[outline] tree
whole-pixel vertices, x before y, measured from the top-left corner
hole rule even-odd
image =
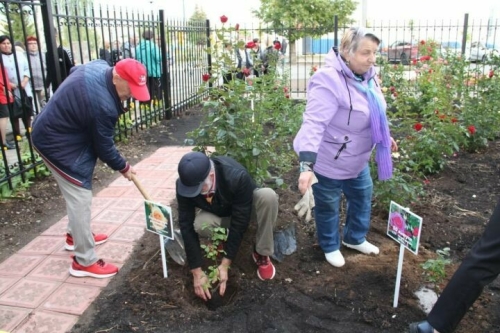
[[[290,55],[295,55],[295,41],[304,37],[317,37],[330,32],[334,31],[334,16],[338,17],[339,26],[349,24],[352,22],[349,18],[356,8],[357,3],[352,0],[280,0],[261,0],[261,4],[260,9],[253,12],[256,16],[269,26],[275,33],[286,36],[290,44]]]
[[[4,10],[1,10],[2,34],[8,35],[12,37],[13,42],[18,41],[24,42],[27,36],[35,35],[34,18],[34,11],[32,7],[28,5],[24,5],[11,3],[11,4],[4,3],[2,6],[8,6],[8,12]]]
[[[203,9],[196,4],[193,14],[190,18],[188,22],[188,27],[187,31],[188,39],[191,43],[198,45],[206,45],[206,33],[204,28],[206,20],[207,20],[207,16]]]

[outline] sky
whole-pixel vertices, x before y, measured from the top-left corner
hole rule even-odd
[[[408,20],[421,21],[463,20],[465,13],[469,13],[469,19],[480,20],[486,20],[492,17],[500,21],[500,0],[422,0],[410,2],[403,2],[399,0],[357,0],[358,8],[352,18],[356,20],[361,20],[362,16],[361,4],[366,3],[367,20],[384,21],[388,20],[392,22]],[[258,9],[260,5],[260,0],[143,0],[94,0],[97,2],[116,6],[131,7],[146,9],[164,9],[166,18],[181,19],[185,16],[188,20],[194,11],[196,5],[200,6],[205,12],[210,20],[218,22],[220,15],[226,15],[231,23],[250,23],[255,22],[252,13],[252,9]]]

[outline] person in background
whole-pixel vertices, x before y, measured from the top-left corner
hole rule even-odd
[[[93,234],[90,225],[91,220],[92,186],[93,173],[98,158],[112,169],[120,172],[126,179],[131,180],[135,171],[118,151],[114,143],[115,129],[118,118],[125,112],[122,102],[133,96],[138,100],[146,100],[150,99],[146,84],[146,68],[134,59],[126,59],[117,63],[116,67],[109,67],[105,61],[96,60],[80,66],[64,81],[35,120],[32,133],[33,147],[40,155],[57,182],[66,203],[68,218],[68,229],[65,246],[66,250],[74,250],[74,256],[69,272],[72,276],[82,277],[106,278],[115,275],[119,268],[98,258],[94,246],[106,242],[109,236],[103,234]]]
[[[19,119],[22,119],[24,127],[26,132],[29,133],[31,125],[32,114],[28,114],[33,111],[32,102],[32,91],[30,81],[30,74],[28,61],[24,53],[18,52],[14,55],[11,40],[9,36],[3,35],[0,38],[0,51],[2,54],[2,62],[4,67],[9,75],[8,78],[15,98],[19,100],[21,105],[17,107],[21,110],[17,110],[12,113],[11,120],[13,134],[16,141],[21,141],[22,137]],[[25,111],[30,110],[30,112]]]
[[[113,64],[111,56],[110,43],[107,41],[105,41],[104,44],[104,48],[100,48],[99,51],[99,59],[103,60],[107,62],[109,66],[113,66]]]
[[[121,51],[121,47],[120,42],[119,40],[115,40],[113,44],[114,46],[114,47],[111,51],[111,61],[113,66],[116,65],[117,62],[122,59],[123,55]]]
[[[155,36],[153,30],[145,30],[143,33],[143,38],[140,42],[135,51],[136,59],[146,66],[148,74],[147,80],[148,84],[148,88],[151,93],[151,98],[155,100],[162,100],[162,95],[160,87],[160,81],[162,73],[162,58],[160,48],[155,43]]]
[[[9,81],[9,76],[4,67],[0,63],[0,128],[2,144],[3,149],[15,149],[14,145],[6,141],[6,134],[9,117],[9,108],[12,108],[12,104],[14,101],[14,96],[12,92],[12,88]]]
[[[128,41],[123,44],[122,55],[123,53],[123,58],[135,58],[135,50],[137,42],[137,38],[135,36],[131,36]]]
[[[453,333],[466,313],[481,294],[484,287],[496,279],[500,273],[500,201],[498,201],[486,227],[482,235],[474,245],[448,283],[430,312],[425,321],[410,324],[410,333]]]
[[[23,54],[26,55],[26,47],[22,42],[18,41],[17,41],[15,43],[14,41],[14,46],[17,53]]]
[[[340,250],[341,240],[339,229],[339,209],[342,193],[346,196],[347,204],[346,220],[343,230],[342,245],[365,254],[378,254],[380,249],[366,240],[370,225],[373,182],[370,173],[369,162],[374,146],[376,150],[376,160],[379,180],[391,179],[393,170],[390,150],[397,151],[397,145],[390,135],[386,113],[386,103],[378,83],[374,66],[379,40],[377,36],[362,28],[350,28],[342,38],[339,53],[335,49],[329,52],[325,60],[325,66],[312,76],[308,84],[308,97],[301,127],[293,142],[295,151],[299,156],[300,165],[299,190],[304,196],[310,191],[311,185],[315,204],[314,212],[319,245],[324,252],[327,262],[336,267],[341,267],[346,263]]]
[[[45,96],[45,89],[44,80],[45,76],[44,72],[46,67],[45,62],[41,56],[39,51],[38,42],[37,38],[33,36],[29,36],[26,40],[28,50],[27,54],[31,69],[32,78],[37,102],[39,106],[39,110],[44,107],[46,103]]]
[[[71,51],[60,44],[58,31],[55,27],[54,32],[56,44],[58,45],[57,50],[58,64],[59,64],[61,79],[61,83],[69,76],[71,69],[75,66]],[[47,75],[45,85],[46,88],[52,87],[53,94],[56,91],[59,85],[59,82],[57,82],[56,74],[56,70],[53,66],[51,61],[47,60],[48,54],[46,52],[45,59]]]
[[[203,258],[200,246],[199,236],[206,238],[211,237],[211,229],[215,227],[222,227],[228,230],[228,237],[223,248],[224,255],[217,272],[220,283],[220,296],[224,295],[228,278],[228,269],[235,258],[251,219],[257,222],[256,244],[252,257],[258,268],[257,275],[262,280],[269,280],[274,278],[276,270],[270,258],[274,251],[273,229],[276,223],[278,212],[278,196],[271,188],[258,188],[247,170],[232,158],[224,156],[209,157],[200,152],[191,152],[184,155],[178,165],[179,178],[176,182],[176,195],[178,204],[179,224],[185,245],[187,260],[193,276],[194,291],[196,295],[206,301],[211,298],[210,291],[205,287],[208,281],[202,269]]]

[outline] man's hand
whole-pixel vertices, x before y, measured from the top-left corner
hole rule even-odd
[[[314,197],[312,191],[312,185],[318,182],[318,181],[313,172],[307,171],[301,173],[299,180],[299,190],[301,187],[301,183],[304,187],[307,183],[308,185],[305,192],[300,192],[304,194],[302,198],[293,208],[298,211],[298,215],[300,218],[305,217],[305,222],[309,222],[312,218],[312,210],[315,206]]]
[[[136,174],[135,168],[131,167],[127,170],[127,172],[122,173],[123,177],[124,177],[130,181],[132,180],[132,176]]]
[[[226,288],[228,277],[228,269],[230,266],[231,262],[232,261],[228,259],[224,257],[221,263],[218,267],[218,279],[220,284],[219,289],[219,294],[223,297],[226,290]],[[215,282],[217,281],[213,281],[211,282]]]
[[[197,268],[192,270],[191,271],[193,275],[193,282],[195,294],[199,297],[205,301],[207,301],[207,299],[211,299],[211,295],[209,290],[208,287],[209,286],[208,282],[208,278],[202,270],[201,268]]]

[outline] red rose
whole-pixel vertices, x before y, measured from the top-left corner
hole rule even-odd
[[[312,68],[313,72],[316,72],[318,68],[317,66],[313,66]]]
[[[394,97],[397,97],[398,95],[397,91],[396,93],[395,91],[393,94]]]
[[[446,119],[446,115],[442,114],[443,115],[439,115],[439,118],[442,120]]]
[[[396,89],[394,86],[392,86],[388,89],[390,89],[391,93],[394,93]]]
[[[288,87],[284,87],[283,89],[284,93],[288,93],[289,92],[289,88]]]
[[[452,118],[451,119],[452,124],[453,123],[457,123],[458,121],[458,119],[454,117]]]
[[[209,80],[211,77],[212,76],[208,73],[206,73],[202,75],[202,80],[205,82],[209,81]]]
[[[421,123],[418,123],[414,124],[413,128],[418,132],[419,131],[423,128],[423,125]]]
[[[281,48],[281,44],[278,40],[277,42],[275,42],[273,46],[274,48],[275,49],[279,51]]]
[[[469,131],[471,135],[474,135],[476,131],[476,129],[474,125],[470,125],[469,127],[468,125],[468,131]]]
[[[430,60],[431,57],[429,56],[424,56],[420,57],[420,59],[421,63],[422,61],[426,61]]]
[[[228,21],[228,17],[227,17],[224,15],[223,14],[220,18],[221,23],[223,23],[223,24],[227,22]]]
[[[243,68],[242,70],[242,74],[243,73],[245,77],[248,77],[251,73],[249,68]]]
[[[413,65],[416,65],[417,64],[417,60],[415,59],[413,59],[412,62]]]
[[[435,109],[437,110],[434,110],[434,112],[437,116],[439,114],[439,110]]]
[[[291,95],[287,94],[284,96],[288,99],[291,97],[289,96]]]
[[[236,24],[234,29],[236,30],[234,31],[239,31],[240,26],[238,22],[237,24]]]
[[[490,70],[489,73],[488,77],[489,75],[489,78],[492,78],[494,75],[494,70]]]
[[[426,44],[425,40],[421,40],[420,43],[421,45],[425,45]]]

